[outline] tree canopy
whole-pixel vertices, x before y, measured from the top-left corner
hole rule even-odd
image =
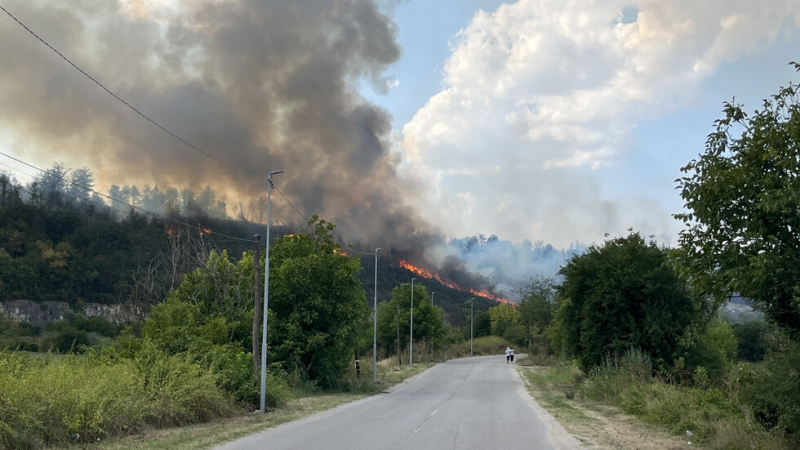
[[[269,334],[270,361],[283,361],[290,365],[305,371],[311,379],[319,380],[323,386],[332,386],[349,364],[351,355],[357,343],[356,325],[364,321],[368,313],[365,294],[358,278],[361,267],[359,258],[345,255],[333,238],[334,225],[315,216],[308,223],[315,228],[312,233],[290,235],[279,239],[270,249],[270,275],[269,298],[270,317]]]
[[[399,320],[400,336],[400,349],[404,348],[408,345],[410,333],[411,299],[411,284],[405,283],[393,288],[391,300],[379,304],[378,313],[378,338],[381,348],[387,351],[393,351],[397,343],[397,324]],[[414,284],[414,340],[430,342],[441,337],[444,330],[444,323],[441,310],[438,306],[432,306],[430,296],[425,286],[418,284]]]
[[[647,242],[636,232],[628,236],[607,241],[601,246],[590,246],[586,253],[572,258],[559,273],[565,278],[559,289],[559,305],[553,329],[553,349],[566,351],[577,358],[582,368],[587,369],[600,364],[606,355],[622,354],[629,348],[639,348],[649,354],[660,364],[669,365],[677,354],[682,336],[694,317],[695,307],[684,282],[678,277],[669,263],[666,250],[657,246],[655,242]]]
[[[698,290],[722,303],[735,293],[751,299],[774,323],[792,333],[796,337],[800,336],[800,212],[800,102],[798,98],[798,85],[791,84],[763,102],[763,107],[748,117],[740,104],[725,103],[723,118],[716,121],[716,130],[708,136],[705,152],[681,169],[687,175],[676,180],[687,211],[674,216],[687,226],[680,234],[680,251],[678,260],[683,271]],[[794,65],[800,72],[800,64]]]

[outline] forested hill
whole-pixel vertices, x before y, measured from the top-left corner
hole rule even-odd
[[[129,207],[125,210],[109,207],[100,200],[73,195],[68,191],[51,190],[44,195],[35,196],[25,187],[12,182],[7,175],[0,173],[0,233],[0,300],[24,299],[36,301],[62,301],[75,307],[85,303],[132,303],[140,305],[151,305],[162,301],[173,287],[177,286],[183,275],[199,265],[201,256],[212,249],[225,250],[231,259],[238,259],[246,251],[253,249],[254,243],[246,241],[256,234],[265,235],[265,226],[242,218],[234,220],[201,214],[191,217],[182,216],[178,207],[160,217],[140,212]],[[450,289],[432,280],[417,280],[437,292],[435,300],[442,307],[451,323],[463,323],[467,316],[469,294]],[[410,281],[412,275],[406,270],[391,264],[391,255],[382,255],[379,267],[378,298],[382,300],[389,298],[393,287]],[[361,281],[371,303],[374,286],[374,258],[365,255],[362,259]],[[291,226],[273,225],[273,236],[294,232]],[[476,310],[484,310],[495,302],[478,297],[475,301]]]
[[[245,238],[264,232],[258,224],[205,217],[185,218],[173,212],[167,219],[141,214],[132,209],[123,212],[91,202],[81,202],[64,195],[49,195],[45,201],[34,201],[16,186],[6,184],[0,196],[0,300],[23,299],[38,301],[62,301],[74,306],[82,302],[112,303],[129,302],[153,303],[162,300],[167,292],[180,281],[179,277],[197,265],[193,257],[199,252],[215,248],[227,251],[234,259],[254,247],[251,242],[222,237],[207,231]],[[276,232],[286,232],[277,226]]]

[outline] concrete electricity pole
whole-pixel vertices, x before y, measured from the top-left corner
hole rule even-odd
[[[412,278],[411,283],[411,305],[410,328],[410,350],[409,365],[413,366],[413,318],[414,296],[414,282],[416,278]]]
[[[269,173],[268,182],[267,224],[266,245],[264,271],[265,286],[264,289],[263,326],[261,357],[260,402],[260,408],[262,412],[266,412],[266,407],[265,403],[266,397],[266,364],[267,358],[268,304],[269,278],[269,259],[270,237],[271,207],[271,191],[274,187],[272,181],[273,175],[280,174],[284,171],[273,171]]]
[[[259,323],[261,311],[261,305],[260,284],[261,280],[260,273],[260,235],[254,235],[256,240],[253,259],[254,265],[254,313],[252,325],[252,356],[254,367],[254,373],[259,373],[258,339],[259,331]]]
[[[396,341],[397,345],[397,350],[396,350],[398,358],[398,365],[401,366],[402,364],[400,349],[400,338],[399,317],[399,306],[397,306],[396,311],[396,317],[397,337]]]
[[[376,382],[376,367],[377,355],[376,351],[377,347],[376,344],[377,340],[377,285],[378,263],[378,252],[382,248],[375,248],[375,268],[374,291],[374,299],[373,322],[374,327],[373,344],[373,382]]]

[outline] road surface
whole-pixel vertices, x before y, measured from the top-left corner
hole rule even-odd
[[[513,365],[506,364],[504,356],[459,359],[436,365],[390,394],[379,394],[332,410],[261,432],[219,447],[224,450],[280,449],[343,450],[408,449],[420,450],[459,449],[501,449],[552,450],[557,448],[550,433],[552,422],[543,419],[539,408],[534,408]]]

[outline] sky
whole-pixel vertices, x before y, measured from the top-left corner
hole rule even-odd
[[[701,152],[725,101],[735,99],[751,111],[781,86],[800,78],[787,63],[800,59],[800,0],[672,0],[518,0],[375,0],[224,0],[76,0],[68,4],[49,0],[9,0],[7,7],[104,84],[188,140],[242,169],[234,173],[202,158],[117,104],[5,16],[0,17],[0,99],[0,148],[43,167],[58,161],[94,169],[101,190],[112,182],[188,186],[198,190],[208,182],[231,200],[263,193],[263,166],[287,169],[280,182],[286,194],[305,215],[316,212],[335,221],[355,239],[386,247],[387,234],[420,237],[412,245],[423,245],[432,233],[452,239],[484,233],[521,245],[542,241],[562,250],[635,230],[674,246],[680,227],[671,217],[683,207],[674,183],[684,165]],[[295,212],[278,201],[276,217],[288,217]]]
[[[563,248],[575,241],[600,243],[606,234],[618,237],[631,227],[668,245],[676,243],[680,225],[670,217],[683,207],[673,181],[681,175],[680,168],[701,152],[725,101],[737,100],[750,112],[779,87],[800,78],[787,63],[800,58],[800,3],[773,1],[606,1],[602,2],[527,0],[515,2],[483,1],[409,1],[397,5],[394,14],[402,57],[385,72],[396,86],[383,95],[364,87],[366,97],[391,112],[397,147],[405,156],[403,170],[425,186],[421,212],[452,235],[495,234],[515,242],[540,239]]]

